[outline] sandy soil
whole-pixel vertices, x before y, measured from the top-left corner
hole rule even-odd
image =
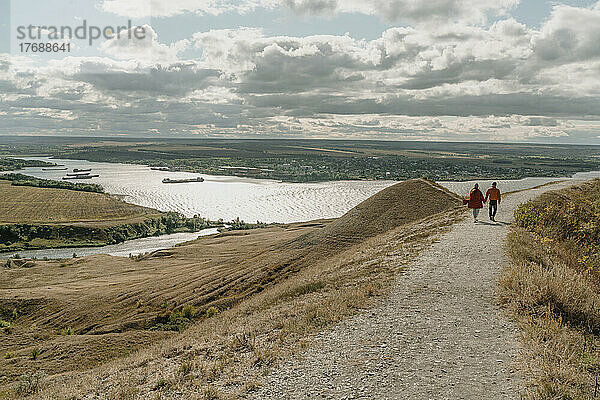
[[[471,217],[456,225],[418,259],[397,282],[390,296],[378,307],[369,310],[316,337],[312,348],[299,360],[289,361],[267,377],[262,388],[252,397],[258,399],[304,399],[308,398],[361,399],[518,399],[520,380],[514,366],[519,350],[518,330],[495,303],[497,279],[503,264],[507,261],[503,245],[514,210],[520,204],[546,191],[569,185],[561,183],[508,195],[501,204],[496,223],[487,221],[487,210],[483,209],[479,224],[474,224]]]

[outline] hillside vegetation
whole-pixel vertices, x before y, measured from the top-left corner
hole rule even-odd
[[[15,251],[53,247],[90,246],[99,246],[136,238],[174,232],[181,230],[194,231],[205,228],[218,226],[201,218],[188,219],[178,213],[162,213],[156,210],[130,204],[105,194],[61,189],[31,187],[27,186],[12,186],[9,181],[0,181],[0,251]]]
[[[598,378],[600,368],[600,180],[594,180],[568,189],[546,193],[538,198],[522,205],[515,213],[517,227],[510,233],[508,247],[514,264],[506,268],[501,279],[502,301],[514,311],[525,332],[526,346],[525,369],[529,379],[527,397],[537,399],[591,399],[600,396]]]
[[[233,399],[254,389],[261,377],[280,362],[306,346],[308,336],[372,304],[388,290],[394,279],[421,250],[463,214],[458,198],[430,181],[416,180],[397,184],[380,192],[339,219],[268,227],[251,231],[226,232],[138,258],[96,256],[63,262],[37,262],[27,268],[16,267],[5,270],[0,279],[0,304],[11,331],[0,343],[11,357],[0,359],[0,372],[8,377],[4,387],[7,396],[38,393],[38,398],[175,398]],[[42,377],[33,388],[26,385],[36,373]]]
[[[55,164],[37,160],[27,160],[11,158],[6,158],[0,157],[0,171],[4,171],[19,170],[23,168],[30,167],[51,167],[57,165]]]
[[[26,186],[63,189],[91,192],[100,193],[104,193],[104,189],[101,185],[92,183],[77,183],[45,179],[37,178],[35,177],[17,173],[0,174],[0,180],[10,181],[13,186]]]

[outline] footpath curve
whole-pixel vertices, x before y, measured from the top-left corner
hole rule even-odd
[[[514,211],[518,205],[546,191],[568,186],[575,181],[569,181],[509,194],[501,203],[496,223],[488,222],[486,209],[482,210],[479,224],[473,224],[472,216],[454,225],[450,231],[444,234],[399,276],[389,296],[381,304],[339,324],[329,331],[316,335],[313,346],[299,359],[286,362],[265,378],[264,385],[251,397],[257,399],[473,399],[518,399],[520,379],[514,366],[519,350],[519,334],[517,328],[496,304],[497,279],[503,266],[508,262],[504,249],[504,243]]]

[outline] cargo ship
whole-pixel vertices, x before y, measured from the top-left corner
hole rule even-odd
[[[82,172],[91,172],[91,169],[80,169],[77,168],[73,169],[73,172],[77,173],[77,172],[81,173]]]
[[[200,177],[196,177],[198,178],[180,179],[176,179],[166,178],[162,180],[162,183],[185,183],[200,182],[204,182],[204,178]]]
[[[68,168],[64,167],[65,168],[56,167],[54,168],[42,168],[42,171],[61,171],[68,170]]]
[[[153,170],[160,171],[168,171],[171,169],[168,167],[152,167],[149,169]]]
[[[83,176],[90,175],[90,172],[78,172],[76,173],[68,173],[65,175],[70,176]]]
[[[69,175],[62,178],[64,180],[75,180],[90,179],[95,178],[100,176],[98,175],[92,175],[88,173],[86,174],[67,174]]]

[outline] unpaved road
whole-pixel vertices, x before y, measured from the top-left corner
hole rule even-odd
[[[287,362],[268,376],[262,388],[252,397],[258,399],[462,399],[518,399],[520,379],[513,366],[519,350],[518,329],[495,303],[495,292],[501,267],[507,262],[503,244],[514,209],[520,204],[546,191],[563,187],[567,182],[508,195],[502,203],[497,217],[498,223],[489,223],[486,208],[482,211],[479,224],[474,224],[471,217],[457,224],[419,257],[397,281],[389,297],[379,306],[358,315],[315,337],[315,343],[302,359]]]

